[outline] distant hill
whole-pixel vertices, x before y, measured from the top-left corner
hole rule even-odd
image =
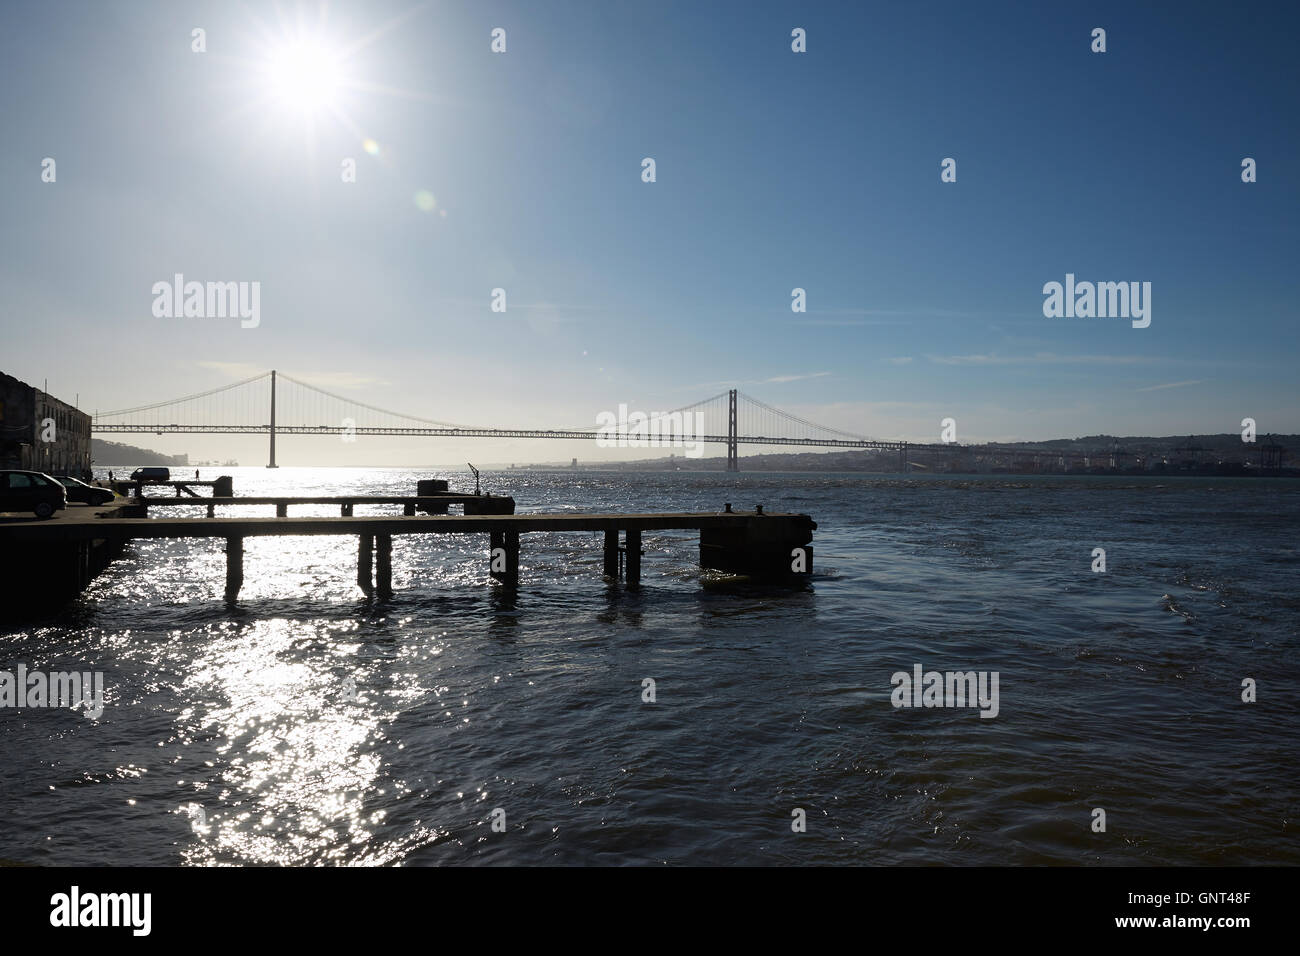
[[[179,466],[183,467],[188,465],[188,455],[173,456],[134,446],[92,438],[91,454],[95,465],[102,467],[115,466],[129,467],[148,466]]]
[[[1205,435],[1153,437],[1100,435],[1031,442],[1002,442],[985,445],[954,446],[952,451],[914,448],[908,451],[908,461],[920,470],[961,470],[973,464],[959,457],[963,451],[995,457],[981,465],[979,470],[1007,468],[1026,471],[1033,470],[1025,459],[996,459],[996,450],[1043,451],[1048,471],[1055,454],[1091,455],[1094,459],[1087,467],[1092,471],[1103,472],[1115,452],[1117,470],[1159,473],[1213,469],[1225,474],[1258,470],[1265,445],[1274,441],[1284,447],[1284,473],[1296,474],[1295,464],[1300,455],[1300,435],[1258,435],[1255,443],[1244,443],[1239,433]],[[839,452],[813,451],[740,456],[741,471],[787,471],[895,473],[900,467],[897,451],[854,450]],[[720,471],[726,467],[723,456],[694,459],[676,455],[660,458],[623,462],[584,461],[580,467],[585,470],[649,471],[663,470]],[[516,466],[511,468],[566,471],[573,470],[558,463],[554,465]],[[1076,459],[1071,466],[1077,470],[1082,464]]]

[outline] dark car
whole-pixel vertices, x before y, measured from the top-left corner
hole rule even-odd
[[[54,511],[66,508],[67,492],[63,485],[47,474],[29,471],[9,470],[0,472],[0,512],[31,511],[41,518],[53,517]]]
[[[54,476],[56,481],[63,485],[66,490],[68,500],[93,505],[101,505],[113,501],[115,496],[111,490],[90,485],[73,477],[67,476]]]
[[[131,473],[130,480],[144,482],[165,482],[170,481],[170,472],[168,467],[143,467],[137,469]]]

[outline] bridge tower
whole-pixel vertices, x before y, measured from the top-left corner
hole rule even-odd
[[[276,425],[276,370],[271,371],[270,385],[271,389],[270,398],[269,451],[269,462],[266,468],[271,469],[277,468],[275,457]]]
[[[738,472],[737,413],[737,390],[732,388],[729,392],[727,453],[726,472]]]

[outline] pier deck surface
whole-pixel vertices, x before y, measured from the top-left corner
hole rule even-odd
[[[106,508],[70,508],[54,519],[42,520],[17,516],[0,517],[0,545],[94,539],[215,538],[291,535],[366,535],[564,532],[635,530],[689,530],[807,522],[810,530],[817,527],[806,514],[756,514],[752,512],[622,514],[594,513],[423,516],[146,518],[96,516]]]

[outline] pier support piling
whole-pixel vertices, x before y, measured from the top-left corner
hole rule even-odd
[[[379,534],[375,536],[376,550],[376,557],[375,568],[376,574],[375,593],[381,599],[389,599],[392,595],[391,552],[392,540],[390,534]]]
[[[374,595],[374,588],[372,568],[374,541],[374,535],[362,533],[359,537],[357,581],[358,586],[368,598]]]
[[[243,582],[243,537],[227,537],[226,542],[226,571],[225,600],[232,603],[236,601]]]
[[[625,543],[626,549],[626,580],[629,585],[635,585],[639,583],[641,571],[641,529],[630,529],[626,531]]]
[[[619,574],[619,547],[618,540],[619,536],[617,530],[605,530],[604,535],[603,564],[604,575],[610,578],[617,578]]]
[[[520,543],[519,531],[493,531],[489,533],[490,543],[490,577],[512,586],[517,585],[519,572],[518,567]]]

